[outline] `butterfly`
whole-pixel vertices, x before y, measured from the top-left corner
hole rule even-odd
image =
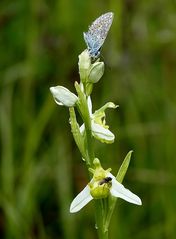
[[[114,14],[111,12],[109,12],[102,15],[95,20],[90,27],[89,26],[88,32],[84,33],[86,32],[83,33],[84,39],[86,43],[90,56],[94,59],[95,59],[100,55],[100,51],[103,44],[107,36],[107,35],[112,23]]]

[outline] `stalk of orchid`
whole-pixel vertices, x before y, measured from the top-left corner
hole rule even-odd
[[[114,142],[115,136],[109,129],[109,127],[106,122],[106,117],[105,110],[109,108],[114,109],[118,106],[111,102],[107,103],[99,109],[92,113],[92,104],[91,95],[94,85],[102,78],[104,71],[104,63],[99,59],[95,60],[90,53],[90,49],[85,49],[79,56],[79,60],[78,64],[79,68],[80,82],[75,82],[76,94],[62,86],[51,87],[50,90],[56,103],[59,105],[65,106],[69,108],[71,130],[76,144],[81,154],[81,157],[87,168],[91,174],[89,183],[85,187],[73,200],[70,207],[70,213],[75,213],[79,211],[91,201],[95,201],[96,227],[98,231],[99,239],[108,239],[108,231],[112,214],[118,197],[130,203],[138,205],[142,205],[141,199],[136,195],[122,185],[123,179],[127,171],[131,158],[132,151],[129,152],[125,158],[118,172],[117,176],[115,176],[110,172],[112,168],[104,169],[101,164],[101,159],[96,158],[93,145],[94,139],[98,140],[102,143],[110,144]],[[76,112],[81,115],[82,125],[77,124]],[[74,111],[76,107],[77,111]]]

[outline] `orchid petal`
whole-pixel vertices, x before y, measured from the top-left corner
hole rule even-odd
[[[94,198],[90,195],[90,189],[88,184],[75,198],[72,202],[70,208],[70,212],[73,213],[78,212],[80,210]]]
[[[85,130],[85,124],[82,124],[80,128],[80,133],[83,134]]]
[[[71,92],[66,88],[62,86],[58,86],[54,87],[50,87],[50,90],[56,103],[59,105],[63,105],[69,107],[70,107],[74,106],[76,102],[78,99],[78,97],[74,94]]]
[[[90,116],[92,116],[92,105],[91,98],[90,95],[87,99],[88,108]]]
[[[118,182],[114,176],[110,173],[107,175],[110,176],[112,179],[112,186],[110,190],[110,191],[113,196],[121,198],[131,203],[139,205],[142,205],[141,199],[136,195],[129,190],[125,188],[122,184]]]
[[[113,108],[114,109],[118,107],[118,105],[116,105],[112,102],[109,102],[107,103],[99,109],[95,111],[93,115],[94,117],[94,118],[102,116],[107,108]]]
[[[99,124],[96,123],[92,121],[92,133],[94,137],[104,143],[113,143],[115,138],[114,134],[109,130],[106,128],[105,128]]]

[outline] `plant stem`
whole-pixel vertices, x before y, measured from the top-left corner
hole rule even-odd
[[[85,124],[86,135],[87,149],[87,153],[89,160],[88,158],[88,162],[89,162],[91,167],[92,167],[94,158],[93,142],[92,137],[92,133],[90,128]]]
[[[104,212],[103,199],[100,199],[95,201],[95,210],[96,224],[96,228],[98,232],[98,235],[99,239],[108,239],[108,231],[104,226],[105,214]]]
[[[105,230],[104,223],[106,216],[104,210],[104,204],[103,199],[101,199],[95,201],[95,210],[96,226],[98,233],[98,235],[99,239],[108,239],[108,230]],[[89,160],[91,168],[93,166],[94,154],[93,144],[92,135],[91,124],[91,120],[88,109],[88,105],[87,108],[87,113],[88,113],[84,123],[85,123],[86,138],[87,148],[87,153]]]
[[[86,135],[87,151],[88,159],[88,163],[89,161],[91,168],[93,165],[93,161],[95,156],[94,155],[93,143],[93,139],[91,125],[91,119],[89,113],[88,106],[86,103],[86,108],[88,109],[85,109],[86,115],[85,119],[84,119]]]
[[[92,168],[94,167],[93,162],[95,157],[94,154],[93,143],[91,115],[90,115],[88,103],[88,96],[84,93],[87,91],[81,89],[81,85],[79,85],[76,81],[75,86],[75,87],[79,97],[79,102],[77,103],[78,109],[79,112],[83,120],[85,127],[85,139],[84,137],[85,152],[87,168],[91,167]],[[106,205],[102,198],[101,200],[96,200],[95,205],[95,210],[96,224],[97,226],[99,239],[108,239],[108,231],[106,227],[105,226],[105,222],[107,214],[107,208],[104,206]],[[79,134],[79,129],[78,132]],[[77,143],[78,145],[78,140]]]

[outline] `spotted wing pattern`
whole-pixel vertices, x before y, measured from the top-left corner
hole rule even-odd
[[[99,56],[100,52],[100,50],[107,36],[109,30],[111,26],[113,19],[113,15],[115,15],[111,12],[109,12],[102,15],[94,21],[90,27],[89,28],[88,32],[84,33],[84,39],[86,43],[89,53],[92,58],[96,58]]]

